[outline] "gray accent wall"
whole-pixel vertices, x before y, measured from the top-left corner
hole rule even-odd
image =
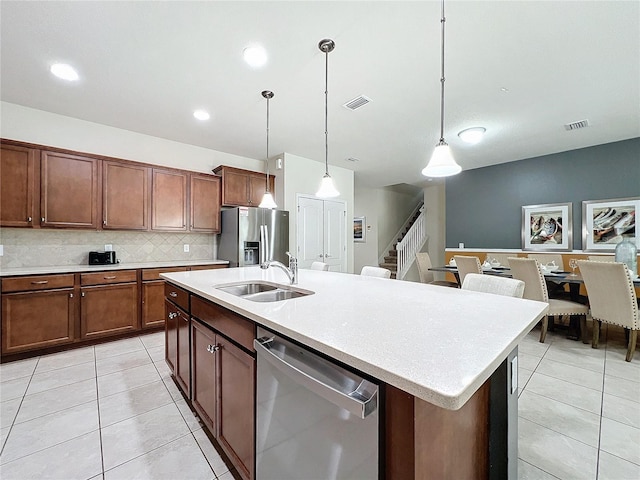
[[[446,180],[446,248],[457,248],[461,241],[467,248],[521,249],[521,206],[528,205],[573,202],[573,249],[582,250],[581,218],[582,214],[582,201],[631,197],[640,196],[640,137],[628,140],[465,171]]]

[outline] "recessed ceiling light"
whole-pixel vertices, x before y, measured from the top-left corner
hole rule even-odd
[[[458,133],[458,136],[465,142],[471,144],[475,144],[481,141],[486,131],[485,127],[473,127],[464,130]]]
[[[80,78],[77,72],[74,68],[67,64],[53,64],[50,68],[51,73],[57,77],[69,81],[76,81]]]
[[[500,90],[505,93],[509,92],[509,89],[505,87],[501,87]]]
[[[193,116],[197,119],[203,121],[209,120],[210,116],[210,114],[204,110],[198,110],[194,111]]]
[[[246,47],[243,51],[243,57],[246,63],[252,67],[257,68],[263,66],[267,61],[267,54],[266,50],[262,46],[257,45]]]

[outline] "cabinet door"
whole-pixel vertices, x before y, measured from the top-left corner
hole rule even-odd
[[[90,287],[82,287],[81,292],[81,335],[83,339],[127,332],[138,329],[138,291],[136,283],[125,283]]]
[[[8,145],[2,145],[0,153],[0,226],[7,227],[30,227],[34,225],[34,219],[36,219],[36,225],[39,225],[36,209],[38,195],[36,183],[40,171],[35,168],[39,165],[38,150],[23,147]]]
[[[220,233],[220,221],[221,181],[220,177],[214,176],[210,176],[191,175],[190,190],[191,220],[190,231]]]
[[[177,361],[175,377],[179,385],[189,399],[191,394],[190,383],[190,360],[191,356],[190,351],[190,317],[184,312],[178,309],[177,326]]]
[[[216,355],[217,343],[217,335],[211,330],[197,322],[192,320],[191,328],[192,336],[192,405],[213,436],[217,436],[217,399],[218,391],[217,384],[218,380]]]
[[[173,375],[176,375],[178,339],[178,308],[171,302],[165,299],[165,360]]]
[[[74,338],[74,322],[75,300],[73,296],[73,289],[55,290],[5,294],[2,295],[2,354],[6,354],[71,343]]]
[[[222,195],[222,203],[226,206],[250,206],[249,202],[248,177],[247,173],[233,171],[225,169],[223,178]]]
[[[97,229],[99,224],[98,205],[101,199],[99,194],[100,180],[99,160],[72,155],[43,151],[41,155],[41,226],[86,228]]]
[[[175,231],[187,231],[187,174],[185,173],[153,169],[152,188],[152,230]]]
[[[258,174],[254,174],[249,176],[250,199],[249,200],[250,205],[257,207],[262,201],[263,196],[266,191],[266,175]],[[269,190],[275,198],[274,181],[274,177],[270,175],[269,178]]]
[[[220,415],[218,440],[225,451],[243,477],[249,479],[254,477],[254,461],[255,429],[254,425],[255,387],[255,359],[223,337],[218,336],[220,349],[218,355],[220,378]]]
[[[164,296],[164,286],[165,282],[162,280],[142,282],[142,329],[163,326],[165,319]]]
[[[122,163],[104,161],[103,166],[103,229],[149,230],[149,192],[148,188],[150,168]]]

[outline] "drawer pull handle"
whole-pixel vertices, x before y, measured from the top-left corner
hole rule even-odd
[[[178,316],[178,314],[174,312],[169,312],[168,316],[170,320],[171,319],[172,319]]]
[[[176,292],[170,292],[169,295],[174,298],[178,296]]]
[[[106,280],[110,280],[115,279],[118,277],[116,276],[105,276],[104,279]]]
[[[72,294],[71,292],[69,295],[70,298],[73,298],[74,296],[73,292]]]
[[[219,345],[213,345],[209,344],[207,347],[207,351],[210,353],[214,353],[221,349]]]
[[[27,220],[28,222],[32,222],[32,217],[28,217]]]
[[[38,285],[47,284],[48,282],[48,280],[43,280],[41,281],[32,281],[31,284]]]

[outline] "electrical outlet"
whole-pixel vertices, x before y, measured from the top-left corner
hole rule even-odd
[[[186,253],[190,252],[189,251],[189,244],[184,244],[183,247],[183,251]]]
[[[113,245],[111,244],[105,244],[104,247],[105,251],[112,251],[113,249]]]

